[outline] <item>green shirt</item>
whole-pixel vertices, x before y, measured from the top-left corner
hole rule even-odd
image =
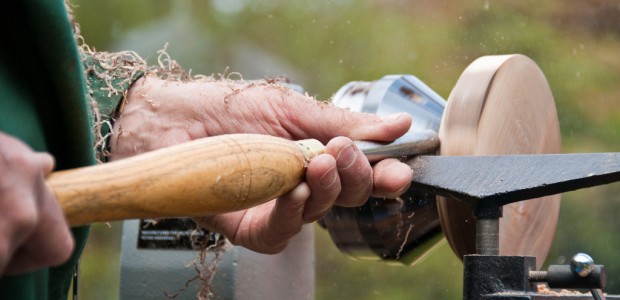
[[[66,169],[95,164],[95,158],[92,117],[82,63],[63,0],[20,0],[7,2],[0,11],[0,30],[2,38],[0,49],[0,130],[22,140],[35,150],[50,152],[56,159],[56,170]],[[76,243],[76,248],[70,260],[61,266],[16,276],[6,276],[0,279],[0,299],[66,299],[71,282],[71,277],[79,256],[83,249],[89,231],[88,227],[72,228]],[[96,101],[105,101],[103,116],[107,117],[122,97],[99,92],[95,88],[93,96]]]

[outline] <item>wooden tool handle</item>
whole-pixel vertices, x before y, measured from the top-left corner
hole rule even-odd
[[[296,142],[270,136],[247,134],[236,134],[205,138],[102,165],[55,172],[48,177],[47,182],[55,194],[70,225],[75,226],[105,221],[139,218],[156,218],[205,215],[240,210],[261,204],[286,193],[302,181],[308,160],[324,150],[324,146],[317,140],[305,140]]]

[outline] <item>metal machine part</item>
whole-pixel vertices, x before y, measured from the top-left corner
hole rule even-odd
[[[606,296],[599,290],[605,286],[607,276],[603,265],[593,265],[592,273],[584,278],[572,271],[570,265],[550,265],[547,271],[531,271],[536,268],[536,257],[525,256],[466,255],[464,259],[464,281],[463,300],[501,300],[518,299],[527,300],[550,299],[593,299],[597,300],[604,299],[620,299],[620,296]],[[566,289],[590,289],[590,294],[569,292],[556,292],[547,290],[547,286],[551,288]],[[539,288],[539,284],[544,286]]]
[[[439,140],[436,132],[429,130],[423,130],[425,131],[413,132],[409,132],[405,134],[391,143],[387,144],[383,144],[367,141],[355,141],[356,146],[365,154],[369,162],[376,162],[386,158],[403,157],[435,152],[439,146]]]
[[[380,79],[372,82],[358,81],[349,82],[337,91],[332,100],[333,105],[354,111],[375,114],[379,116],[384,116],[396,113],[405,112],[415,116],[409,132],[417,132],[427,130],[438,131],[444,109],[446,105],[446,101],[429,87],[413,75],[387,75]]]
[[[322,222],[329,232],[333,240],[339,249],[354,258],[365,260],[384,260],[413,265],[439,244],[442,238],[440,224],[435,202],[435,196],[410,190],[397,200],[370,198],[366,204],[357,208],[334,207]],[[420,142],[409,146],[414,152],[407,155],[420,154],[435,154],[437,139],[433,134],[438,131],[445,105],[445,100],[413,75],[388,75],[374,82],[357,81],[346,84],[336,93],[332,101],[336,106],[349,109],[353,111],[375,114],[381,116],[402,112],[407,112],[413,116],[413,123],[407,135],[419,136]],[[402,155],[395,154],[394,150],[389,150],[386,156],[397,157]],[[382,146],[381,150],[390,149]],[[370,158],[372,153],[366,153]]]
[[[199,262],[199,252],[185,246],[183,239],[174,239],[174,237],[184,236],[187,231],[195,230],[195,226],[185,222],[167,228],[161,227],[154,231],[144,235],[144,223],[139,220],[128,220],[123,223],[120,280],[120,299],[195,299],[204,282],[197,279],[196,262],[198,268],[203,268]],[[260,254],[238,246],[230,246],[221,256],[211,283],[214,299],[314,299],[314,233],[312,225],[307,225],[302,228],[301,232],[290,241],[287,248],[282,253],[275,255]],[[205,259],[206,267],[214,267],[215,252],[208,251]],[[147,247],[139,246],[147,241]],[[155,241],[162,243],[151,243]]]
[[[518,155],[476,156],[418,156],[410,161],[415,175],[412,180],[412,188],[438,195],[449,196],[474,206],[499,206],[533,198],[586,188],[620,181],[620,153],[588,153],[584,154],[540,154]]]
[[[550,265],[547,271],[536,271],[536,257],[530,256],[502,256],[497,254],[498,251],[490,251],[477,243],[483,249],[477,249],[478,254],[472,255],[465,255],[463,260],[464,266],[463,300],[520,299],[526,300],[545,299],[593,299],[597,300],[614,299],[620,299],[618,296],[605,296],[602,291],[607,281],[607,275],[605,267],[601,265],[595,265],[593,260],[586,254],[580,253],[574,256],[569,265]],[[484,236],[492,244],[499,244],[499,235],[488,234],[483,227],[483,221],[498,221],[501,215],[494,217],[476,209],[477,236]],[[585,294],[576,294],[572,292],[555,292],[546,290],[547,286],[556,289],[589,289],[592,298]],[[542,290],[537,284],[544,283]],[[498,204],[497,208],[501,209],[502,204]],[[551,188],[547,192],[552,193]]]
[[[584,253],[577,253],[572,259],[570,265],[572,272],[582,277],[586,277],[590,275],[594,269],[594,262],[592,258],[588,255]]]
[[[543,201],[542,198],[524,200],[533,197],[539,197],[620,181],[620,153],[592,153],[588,154],[562,154],[458,157],[421,156],[411,160],[415,173],[412,186],[418,191],[433,194],[450,195],[447,201],[458,201],[470,207],[476,220],[476,255],[464,255],[464,279],[463,299],[469,300],[514,299],[532,300],[537,299],[620,299],[620,296],[607,296],[600,290],[606,286],[607,276],[604,266],[595,264],[592,258],[581,252],[572,258],[570,265],[550,265],[547,271],[536,271],[536,256],[500,255],[498,247],[501,233],[497,230],[504,206],[519,201]],[[573,289],[585,289],[590,291],[590,295],[549,291],[536,287],[540,283],[544,283],[550,288]],[[467,178],[455,185],[455,178]]]
[[[494,163],[494,167],[482,166],[482,172],[488,178],[481,180],[469,180],[455,189],[450,180],[430,185],[421,184],[416,186],[420,191],[445,193],[446,189],[452,197],[448,201],[459,201],[470,206],[476,219],[476,255],[464,255],[464,279],[463,300],[517,299],[529,300],[550,298],[557,299],[620,299],[618,296],[605,296],[601,290],[605,287],[607,275],[604,266],[595,264],[591,257],[581,253],[574,256],[569,265],[550,265],[547,271],[536,271],[536,256],[500,256],[498,247],[500,238],[498,227],[504,205],[529,198],[532,191],[541,196],[620,181],[617,153],[605,154],[506,156],[475,157],[477,161],[484,160]],[[549,179],[544,176],[527,183],[511,180],[496,170],[501,164],[497,164],[497,160],[517,160],[525,158],[529,161],[538,160],[538,164],[526,169],[512,168],[512,174],[508,175],[522,178],[524,174],[543,173],[556,175]],[[435,159],[430,160],[417,169],[413,182],[424,182],[436,177],[441,164]],[[538,290],[537,283],[545,283],[551,288],[576,289],[588,289],[591,295],[551,292],[547,293],[545,289]],[[458,157],[459,164],[454,164],[470,170],[480,164],[471,162],[472,157]],[[565,164],[555,164],[550,166],[540,162],[558,159],[564,160]],[[587,162],[596,161],[594,164],[583,163],[583,157]],[[438,158],[442,160],[452,160],[453,158]],[[436,190],[436,186],[441,186],[441,191]],[[530,201],[542,201],[538,198]],[[425,156],[416,160],[424,160]],[[589,168],[586,172],[582,168]]]
[[[384,115],[399,112],[411,113],[414,122],[409,131],[437,130],[441,140],[441,150],[435,154],[450,156],[475,155],[543,154],[560,152],[559,123],[552,95],[542,72],[532,60],[522,55],[501,55],[480,57],[464,71],[452,92],[447,104],[427,86],[411,75],[391,75],[374,82],[353,82],[346,85],[335,95],[334,104],[355,111]],[[440,224],[449,244],[460,259],[466,254],[478,253],[475,245],[480,244],[484,254],[519,255],[535,256],[540,267],[547,255],[557,222],[559,210],[559,195],[548,194],[546,201],[527,201],[511,204],[500,210],[504,217],[500,220],[495,215],[477,219],[484,231],[476,237],[477,223],[471,209],[478,210],[487,204],[470,206],[463,202],[471,199],[447,193],[462,201],[449,200],[435,190],[420,189],[414,177],[410,191],[397,201],[371,199],[367,205],[358,209],[334,208],[324,221],[333,239],[342,251],[361,259],[375,259],[396,260],[412,265],[431,246],[428,229],[424,225],[434,222],[434,209],[418,213],[419,207],[436,206]],[[436,178],[441,179],[448,178],[456,184],[467,182],[474,183],[479,176],[453,176],[456,172],[444,169]],[[412,159],[407,162],[414,170],[424,164]],[[496,196],[505,202],[511,199],[500,191]],[[450,168],[467,169],[474,165],[464,167],[454,163]],[[488,237],[498,235],[502,231],[500,241]],[[440,194],[437,201],[432,200],[435,194]],[[496,173],[488,173],[488,177],[494,177]],[[528,192],[535,194],[536,188]],[[517,194],[527,193],[521,190]]]

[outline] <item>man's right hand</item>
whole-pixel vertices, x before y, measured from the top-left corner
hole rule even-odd
[[[74,242],[62,212],[53,194],[47,186],[44,179],[54,169],[54,158],[48,154],[35,152],[20,140],[0,132],[0,275],[13,275],[36,270],[41,268],[60,264],[66,261],[71,255],[74,246]]]

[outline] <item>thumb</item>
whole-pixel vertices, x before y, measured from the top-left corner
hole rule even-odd
[[[295,138],[300,139],[311,137],[318,139],[325,143],[335,136],[346,136],[354,140],[391,141],[399,137],[408,131],[411,125],[412,120],[410,115],[406,113],[400,113],[381,117],[371,114],[355,112],[317,101],[308,97],[304,97],[303,101],[290,101],[283,107],[285,118],[289,126],[288,130],[296,135]]]
[[[52,171],[55,167],[55,160],[53,156],[47,153],[39,152],[35,154],[35,160],[37,164],[41,169],[42,173],[43,172],[44,176],[46,176],[52,172]]]

